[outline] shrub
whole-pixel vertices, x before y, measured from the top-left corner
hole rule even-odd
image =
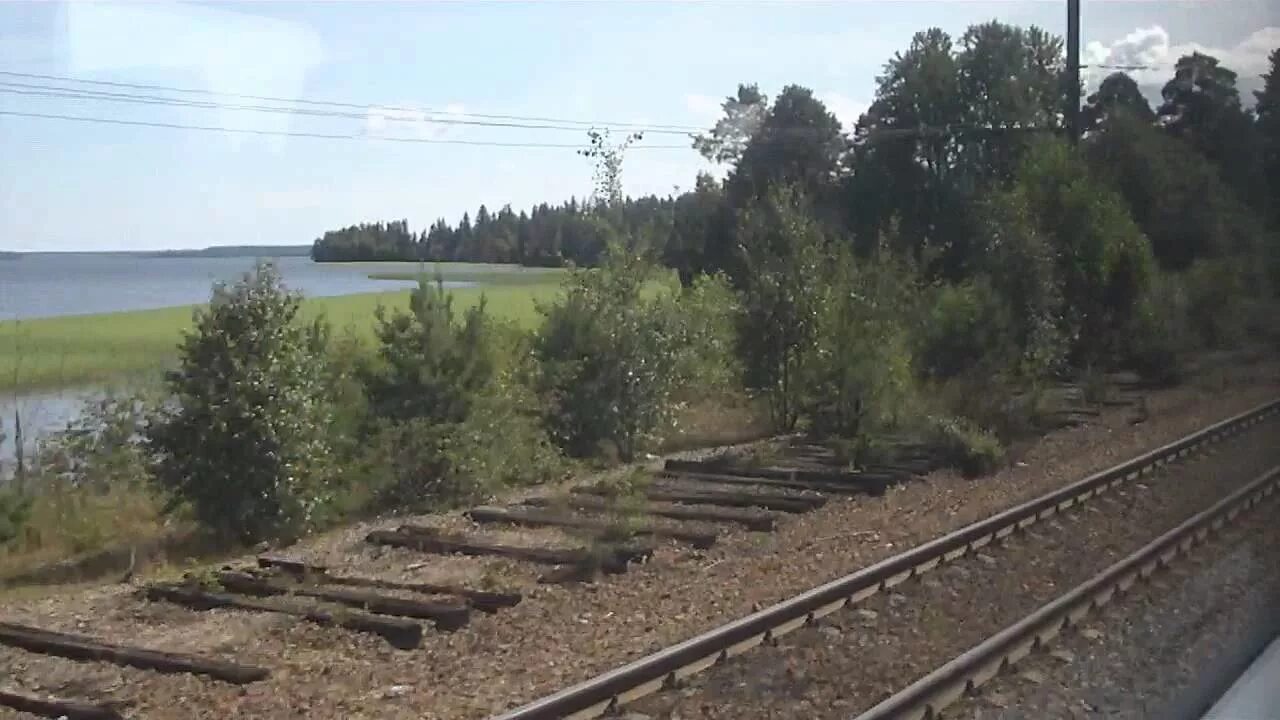
[[[774,427],[791,431],[798,421],[804,388],[799,378],[801,358],[815,336],[818,307],[823,290],[820,279],[829,271],[825,237],[808,200],[796,190],[786,187],[772,190],[765,201],[744,211],[739,223],[741,271],[733,280],[742,291],[742,311],[737,331],[746,387],[767,396]]]
[[[924,299],[923,318],[916,350],[919,369],[933,378],[950,378],[979,366],[994,368],[1006,367],[1017,359],[1012,336],[1012,320],[1007,306],[986,277],[977,277],[958,284],[939,284]]]
[[[411,295],[409,311],[398,310],[388,313],[383,306],[376,311],[377,363],[366,367],[362,375],[368,395],[370,412],[380,418],[395,421],[424,419],[439,423],[457,423],[467,418],[476,394],[492,382],[496,371],[491,339],[490,322],[483,297],[478,305],[467,310],[460,323],[454,315],[452,295],[444,291],[441,278],[433,284],[423,278]]]
[[[892,424],[914,404],[910,346],[906,323],[913,314],[914,285],[908,270],[885,258],[870,259],[865,267],[856,267],[849,253],[839,253],[824,277],[812,279],[825,290],[816,306],[813,340],[804,349],[801,363],[802,409],[815,436],[857,438],[875,427]]]
[[[56,477],[73,486],[99,489],[128,487],[143,488],[149,484],[151,477],[151,456],[143,440],[147,425],[161,409],[160,399],[144,393],[126,394],[110,392],[88,403],[82,409],[79,416],[63,430],[43,439],[39,446],[38,471],[41,479],[50,480]]]
[[[1082,366],[1103,363],[1121,353],[1125,334],[1131,326],[1138,301],[1146,289],[1153,266],[1150,243],[1133,220],[1123,198],[1090,172],[1082,157],[1074,149],[1058,140],[1036,144],[1020,166],[1012,195],[1024,199],[1042,234],[1049,239],[1056,258],[1055,275],[1062,287],[1062,304],[1058,313],[1071,341],[1073,359]]]
[[[1157,384],[1170,384],[1180,379],[1180,366],[1184,356],[1199,346],[1199,339],[1189,322],[1190,299],[1183,274],[1157,272],[1153,278],[1147,293],[1140,303],[1129,346],[1131,366],[1145,378]]]
[[[1062,316],[1063,288],[1057,272],[1055,252],[1047,236],[1037,227],[1032,206],[1024,192],[996,192],[982,205],[981,220],[986,243],[978,259],[978,270],[988,278],[994,292],[1010,312],[1009,339],[1020,358],[1010,364],[1020,374],[1036,377],[1058,370],[1065,358],[1069,337]]]
[[[148,449],[157,455],[156,478],[162,488],[172,494],[175,501],[189,503],[198,521],[224,540],[250,541],[271,536],[291,536],[305,529],[326,499],[331,471],[330,449],[326,438],[331,419],[323,385],[323,324],[304,326],[298,322],[300,296],[285,291],[273,266],[263,263],[233,286],[215,285],[210,306],[195,312],[193,329],[185,333],[179,348],[179,369],[165,376],[173,400],[146,429]]]
[[[368,398],[367,442],[355,462],[357,476],[362,478],[344,499],[344,505],[419,509],[432,509],[479,497],[503,485],[540,482],[554,475],[560,460],[539,424],[536,402],[519,377],[530,373],[518,360],[528,355],[519,334],[488,316],[483,300],[458,320],[453,310],[452,297],[438,280],[434,284],[423,281],[412,294],[408,312],[378,310],[376,334],[379,342],[376,360],[360,367]],[[498,361],[502,354],[512,358],[504,370]]]
[[[741,387],[741,364],[735,354],[737,348],[736,323],[741,311],[741,301],[724,274],[699,275],[677,295],[664,295],[663,311],[668,313],[676,337],[677,353],[674,372],[680,383],[680,399],[685,402],[722,396]]]
[[[573,270],[565,281],[562,298],[542,310],[546,319],[534,340],[533,353],[538,365],[536,384],[546,408],[545,419],[555,441],[568,453],[580,458],[615,451],[622,460],[630,461],[645,442],[650,441],[671,417],[671,399],[679,386],[680,331],[673,325],[668,299],[646,297],[646,282],[653,277],[653,266],[644,258],[615,244],[608,248],[598,269]]]
[[[974,477],[994,472],[1004,460],[1004,449],[996,437],[964,419],[929,416],[927,420],[926,440],[931,447],[940,453],[947,464],[958,469],[967,477]]]
[[[1221,349],[1236,345],[1243,339],[1245,328],[1246,269],[1242,262],[1224,259],[1199,260],[1186,270],[1184,277],[1187,296],[1186,312],[1188,321],[1200,344],[1210,349]]]
[[[5,545],[18,537],[30,516],[32,503],[32,498],[14,488],[0,488],[0,545]]]

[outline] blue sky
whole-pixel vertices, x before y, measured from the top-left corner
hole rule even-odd
[[[364,220],[406,218],[418,228],[441,216],[455,222],[464,210],[557,201],[590,192],[590,164],[570,149],[487,147],[368,140],[383,134],[429,140],[585,143],[585,131],[545,131],[420,123],[421,115],[384,107],[428,107],[456,120],[477,112],[580,120],[710,126],[718,115],[718,102],[741,82],[757,82],[770,95],[789,82],[809,86],[848,124],[870,101],[879,67],[917,31],[935,25],[959,35],[967,25],[993,18],[1065,32],[1065,2],[847,2],[834,3],[497,3],[287,2],[215,3],[0,3],[0,70],[259,95],[354,102],[353,118],[320,118],[230,110],[121,104],[0,92],[0,111],[72,115],[276,131],[356,135],[356,141],[262,136],[92,124],[0,115],[0,250],[88,250],[180,248],[224,244],[306,244],[327,229]],[[1244,89],[1255,88],[1268,51],[1280,44],[1280,3],[1235,1],[1228,4],[1085,1],[1083,16],[1084,61],[1162,65],[1138,79],[1152,92],[1170,74],[1166,66],[1191,49],[1211,51],[1241,73]],[[705,164],[692,150],[636,148],[627,155],[623,181],[628,194],[662,193],[690,185]],[[640,145],[686,144],[682,137],[650,134]],[[0,76],[1,83],[51,84],[45,81]]]

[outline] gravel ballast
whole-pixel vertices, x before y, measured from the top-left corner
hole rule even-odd
[[[698,676],[682,691],[658,694],[635,704],[636,711],[652,717],[755,718],[845,718],[869,707],[1117,561],[1280,462],[1280,447],[1274,441],[1280,422],[1268,421],[1241,437],[1221,445],[1213,455],[1195,458],[1114,490],[1058,516],[1036,524],[996,546],[988,546],[924,576],[822,619],[817,626],[804,628]]]
[[[983,686],[979,693],[946,710],[946,718],[978,719],[995,715],[1009,720],[1072,719],[1100,717],[1131,719],[1198,720],[1258,649],[1274,636],[1280,625],[1280,526],[1275,522],[1280,497],[1274,496],[1236,523],[1146,582],[1142,582],[1045,648],[1021,660],[1012,670]]]
[[[1088,425],[1055,432],[1026,450],[1018,464],[973,482],[945,472],[894,489],[881,498],[832,498],[822,510],[785,518],[775,534],[751,533],[724,526],[722,538],[711,550],[697,551],[676,543],[662,543],[650,563],[585,586],[543,586],[536,583],[538,569],[507,561],[474,558],[439,558],[403,550],[373,548],[362,542],[368,530],[388,524],[364,524],[315,538],[288,553],[348,573],[419,582],[467,582],[483,588],[522,590],[527,596],[520,606],[491,615],[476,614],[469,626],[453,633],[428,632],[420,649],[397,651],[378,639],[274,616],[228,611],[197,612],[137,600],[134,587],[122,585],[59,589],[47,595],[5,600],[5,619],[177,651],[195,652],[273,668],[271,679],[241,688],[183,675],[165,675],[96,663],[77,663],[0,647],[0,675],[19,688],[88,700],[118,699],[138,718],[306,717],[323,718],[479,718],[494,714],[684,639],[1133,456],[1280,395],[1280,376],[1274,363],[1234,369],[1226,385],[1187,386],[1149,394],[1146,421],[1134,426],[1132,408],[1110,408]],[[562,533],[510,531],[537,544],[564,541]],[[439,524],[451,528],[458,524],[456,516]]]

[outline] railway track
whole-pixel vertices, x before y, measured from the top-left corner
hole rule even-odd
[[[1263,502],[1268,501],[1280,488],[1280,466],[1276,466],[1208,508],[1185,521],[1083,583],[1071,589],[858,716],[856,720],[917,720],[937,717],[948,707],[1035,651],[1045,647],[1062,633],[1074,627],[1141,581],[1170,566]]]
[[[1273,402],[1206,428],[1180,440],[843,577],[765,609],[498,716],[502,720],[595,717],[670,688],[686,686],[695,675],[763,645],[773,646],[790,632],[819,625],[822,619],[956,561],[979,554],[979,549],[1030,533],[1027,528],[1083,505],[1086,509],[1094,498],[1104,498],[1166,466],[1198,454],[1216,451],[1222,443],[1264,422],[1271,422],[1280,410],[1280,402]],[[640,705],[641,714],[661,715],[667,708],[659,702],[652,707]],[[778,652],[761,663],[777,665],[784,653]],[[729,717],[740,713],[730,712],[715,716]],[[687,702],[696,708],[699,697]],[[1269,448],[1269,432],[1262,444]],[[660,692],[659,697],[677,694]]]
[[[367,533],[365,544],[421,556],[426,565],[432,556],[463,555],[506,558],[521,564],[548,568],[541,581],[551,583],[581,580],[598,572],[624,574],[632,563],[645,560],[656,544],[667,543],[693,554],[715,544],[723,532],[770,532],[793,517],[821,508],[830,498],[876,493],[934,468],[935,462],[918,448],[905,443],[895,463],[866,472],[849,472],[830,466],[826,450],[798,444],[765,463],[674,462],[630,488],[582,487],[564,495],[534,498],[507,507],[479,506],[465,513],[479,533],[408,524]],[[290,557],[262,556],[249,566],[226,567],[167,583],[154,583],[136,589],[137,607],[180,606],[198,614],[221,608],[237,610],[242,618],[285,617],[338,629],[326,632],[368,635],[410,653],[426,641],[466,627],[474,612],[500,617],[523,600],[521,593],[499,587],[476,587],[453,583],[406,582],[367,575],[358,567],[326,567]],[[733,626],[700,645],[683,644],[620,679],[594,684],[511,717],[560,717],[577,713],[593,714],[785,632],[861,597],[892,586],[944,560],[928,553],[956,556],[1013,531],[996,520],[1023,526],[1159,467],[1229,439],[1280,412],[1280,403],[1272,403],[1218,424],[1117,468],[978,524],[872,567],[851,585],[825,586]],[[202,677],[202,682],[251,685],[272,674],[271,658],[245,663],[232,652],[186,653],[148,643],[121,645],[67,629],[12,624],[0,627],[0,643],[35,654]],[[127,715],[129,708],[104,691],[57,698],[0,685],[0,705],[49,716],[108,718]],[[550,528],[562,541],[555,547],[496,541],[482,531],[490,526]]]

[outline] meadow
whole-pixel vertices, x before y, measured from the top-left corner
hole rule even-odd
[[[152,310],[68,316],[0,322],[0,393],[151,381],[174,360],[181,333],[191,325],[193,307],[185,306]],[[477,287],[451,289],[457,311],[476,305],[484,295],[490,313],[531,328],[538,320],[537,303],[554,299],[564,273],[559,270],[533,270],[513,272],[485,272],[478,269],[474,272],[448,275],[449,280],[477,282]],[[375,312],[379,306],[406,307],[410,291],[400,290],[333,297],[307,298],[302,311],[307,319],[325,315],[338,333],[349,330],[359,337],[371,338]],[[414,272],[372,273],[376,279],[414,279]]]

